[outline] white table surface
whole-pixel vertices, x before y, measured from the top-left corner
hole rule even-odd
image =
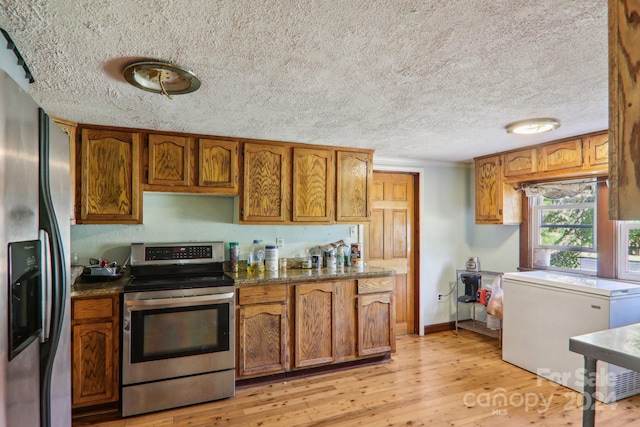
[[[635,371],[640,371],[640,323],[625,326],[572,337],[569,341],[569,350],[581,354],[585,357],[585,379],[588,384],[588,378],[594,378],[596,365],[596,361],[599,360],[617,365]],[[584,387],[583,422],[583,427],[593,427],[595,423],[595,385],[588,386],[586,383]]]
[[[620,327],[582,335],[570,338],[569,349],[574,352],[599,360],[614,364],[635,371],[640,371],[640,323]]]

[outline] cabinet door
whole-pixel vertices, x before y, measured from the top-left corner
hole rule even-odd
[[[241,214],[242,221],[253,222],[284,222],[286,218],[286,207],[289,199],[288,188],[288,147],[263,144],[245,143],[243,149],[244,161],[243,188]]]
[[[219,189],[221,193],[230,194],[237,194],[238,186],[238,143],[235,141],[227,141],[208,139],[198,139],[198,185],[201,187],[208,187],[214,189]]]
[[[535,173],[537,169],[536,153],[536,149],[526,149],[513,152],[509,152],[504,155],[504,176],[507,177],[516,176]]]
[[[80,166],[80,216],[76,218],[78,222],[89,223],[142,223],[140,177],[140,137],[138,133],[121,132],[105,130],[85,129],[81,131]]]
[[[356,302],[357,294],[357,285],[355,280],[344,280],[336,283],[335,288],[335,341],[336,345],[335,358],[335,362],[343,362],[355,359],[357,355],[357,306]]]
[[[586,155],[588,166],[589,168],[602,170],[603,172],[607,172],[609,146],[609,134],[605,134],[593,136],[586,138],[585,145],[587,151]]]
[[[362,356],[372,355],[391,352],[395,352],[395,306],[394,295],[391,293],[381,293],[377,294],[358,295],[358,354]]]
[[[369,221],[371,217],[370,198],[373,173],[372,168],[372,160],[373,154],[369,152],[343,151],[336,151],[337,162],[336,177],[336,187],[337,191],[336,198],[336,220],[340,222],[348,222],[353,223],[358,222]]]
[[[166,185],[189,186],[190,182],[190,154],[191,150],[189,138],[176,136],[150,134],[148,142],[149,167],[148,174],[148,184],[155,185]]]
[[[476,191],[475,196],[476,218],[476,222],[481,223],[502,223],[502,188],[500,162],[500,156],[493,156],[476,160],[475,169],[475,183]]]
[[[579,168],[583,165],[582,147],[582,143],[581,139],[577,139],[558,143],[545,145],[540,148],[540,160],[541,166],[540,168],[543,172],[574,168]]]
[[[114,324],[110,321],[105,322],[74,325],[72,335],[73,345],[73,360],[72,403],[74,407],[78,407],[106,403],[118,400],[117,366],[114,358],[115,354],[114,347]]]
[[[334,174],[332,149],[317,149],[293,148],[293,192],[292,196],[293,202],[293,221],[308,222],[331,222],[333,214],[333,180]]]
[[[334,283],[321,282],[317,283],[296,285],[295,290],[295,367],[301,367],[329,363],[335,361],[335,338],[334,334],[335,328],[334,315],[335,311],[334,292]]]
[[[286,308],[285,303],[279,304],[264,304],[244,306],[239,307],[239,332],[238,337],[239,345],[238,372],[240,376],[247,376],[272,373],[284,372],[285,368],[286,342]]]

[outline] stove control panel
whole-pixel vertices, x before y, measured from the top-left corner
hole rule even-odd
[[[224,261],[224,242],[207,242],[209,243],[159,244],[150,244],[134,243],[131,247],[131,265],[152,265],[175,264],[198,264]]]
[[[145,248],[145,260],[154,260],[199,259],[212,259],[212,250],[211,246],[199,246],[153,246]]]

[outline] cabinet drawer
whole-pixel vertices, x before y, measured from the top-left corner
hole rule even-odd
[[[268,285],[251,285],[241,286],[238,291],[238,305],[265,303],[282,302],[286,300],[286,284],[270,284]]]
[[[382,277],[362,279],[358,279],[358,294],[363,294],[372,293],[393,291],[395,288],[395,280],[394,276],[389,276],[387,277]]]
[[[106,298],[76,299],[73,300],[73,320],[82,320],[96,318],[110,318],[117,314],[116,313],[114,303],[114,299],[110,297]]]

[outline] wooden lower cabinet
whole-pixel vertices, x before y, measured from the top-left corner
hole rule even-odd
[[[364,356],[389,352],[395,352],[395,310],[394,295],[390,292],[385,293],[358,295],[358,355]]]
[[[237,375],[241,378],[280,373],[285,372],[287,364],[287,284],[256,284],[254,285],[238,286],[237,332]]]
[[[259,304],[240,306],[238,312],[239,343],[238,350],[238,373],[240,377],[279,373],[284,372],[286,365],[286,307],[284,303]]]
[[[319,283],[301,284],[295,285],[295,350],[295,367],[302,367],[329,363],[335,361],[335,311],[335,284],[331,282],[317,282]]]
[[[119,295],[101,297],[79,298],[72,299],[72,409],[114,402],[119,400],[119,342],[120,338],[119,321]]]
[[[237,370],[238,378],[243,379],[351,361],[395,352],[395,301],[393,291],[393,276],[354,280],[330,280],[302,283],[289,283],[240,285],[238,289],[237,328],[238,355]]]
[[[240,285],[238,291],[238,359],[237,368],[238,378],[242,379],[352,361],[395,352],[395,301],[393,289],[394,277],[389,276],[354,280],[330,280],[302,283]]]

